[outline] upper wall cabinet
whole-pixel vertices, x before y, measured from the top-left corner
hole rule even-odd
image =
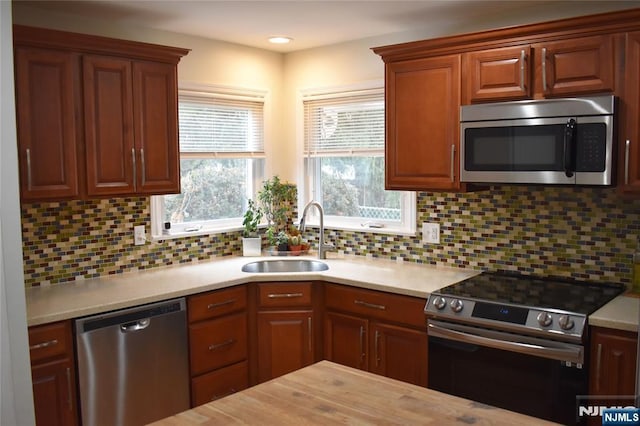
[[[23,201],[110,197],[118,195],[145,195],[180,192],[177,117],[177,63],[189,50],[14,25],[16,97],[21,196]]]
[[[533,97],[553,97],[593,93],[614,92],[614,50],[613,37],[609,35],[603,36],[583,37],[556,42],[548,42],[522,46],[498,48],[471,52],[463,55],[463,68],[465,72],[463,80],[465,104],[480,102],[508,100],[529,99]]]
[[[615,94],[622,100],[618,115],[619,129],[625,128],[624,145],[617,160],[618,166],[625,170],[618,182],[625,193],[640,193],[640,96],[638,87],[640,8],[623,11],[427,40],[374,48],[384,61],[386,78],[386,186],[390,189],[437,191],[463,191],[467,188],[459,180],[459,105],[464,104],[513,100],[578,96],[603,93]],[[437,72],[429,65],[452,59],[459,58],[460,70],[457,78],[454,64],[450,64],[447,71],[452,78],[445,79],[443,69]]]

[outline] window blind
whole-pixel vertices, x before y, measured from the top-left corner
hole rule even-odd
[[[233,99],[218,98],[210,96],[203,97],[191,96],[180,96],[178,111],[180,126],[179,130],[180,148],[181,153],[207,153],[238,154],[244,156],[248,153],[264,156],[263,117],[263,110],[264,102]]]
[[[347,95],[337,97],[321,97],[303,100],[305,119],[305,141],[304,146],[305,156],[348,155],[379,154],[383,152],[385,136],[384,117],[384,95],[382,89],[365,94]]]

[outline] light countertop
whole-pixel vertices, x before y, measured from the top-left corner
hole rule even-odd
[[[26,290],[27,320],[30,326],[95,314],[232,286],[250,282],[319,280],[417,297],[426,298],[433,291],[476,275],[479,271],[458,268],[438,267],[408,262],[397,262],[388,260],[359,257],[332,258],[324,260],[329,266],[328,271],[292,273],[247,273],[240,271],[243,264],[262,259],[285,260],[294,258],[272,257],[221,257],[205,262],[173,266],[48,286],[30,288]]]
[[[548,425],[555,424],[543,420],[461,398],[326,361],[315,364],[250,388],[159,421],[152,424],[157,426],[252,425],[276,425],[281,426],[306,424],[408,425],[415,424],[426,425],[465,424],[492,425]]]
[[[589,325],[629,331],[633,332],[637,332],[639,328],[640,316],[640,298],[635,296],[629,296],[621,295],[616,298],[598,310],[589,317]]]

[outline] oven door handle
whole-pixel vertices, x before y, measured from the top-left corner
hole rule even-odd
[[[534,343],[526,343],[509,340],[496,339],[466,332],[450,329],[444,324],[440,323],[436,324],[430,320],[428,324],[428,336],[435,337],[471,344],[519,353],[527,355],[532,355],[567,362],[579,364],[583,364],[584,360],[583,348],[580,346],[554,342],[558,347],[545,346]],[[493,334],[504,334],[507,338],[507,334],[497,332]]]

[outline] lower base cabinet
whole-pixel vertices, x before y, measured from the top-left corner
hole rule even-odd
[[[327,308],[324,327],[325,359],[344,365],[372,372],[406,382],[426,387],[428,378],[427,349],[427,336],[423,310],[425,301],[422,299],[336,285],[327,284],[325,288],[325,301]]]
[[[239,363],[193,378],[191,382],[191,398],[193,406],[198,406],[234,393],[240,391],[249,387],[248,370],[247,360]]]
[[[76,397],[75,366],[71,325],[69,320],[55,323],[29,328],[29,338],[35,417],[37,426],[73,426],[78,424],[78,411]]]
[[[598,327],[591,327],[591,363],[589,393],[593,395],[634,395],[636,382],[636,367],[638,340],[637,333]]]

